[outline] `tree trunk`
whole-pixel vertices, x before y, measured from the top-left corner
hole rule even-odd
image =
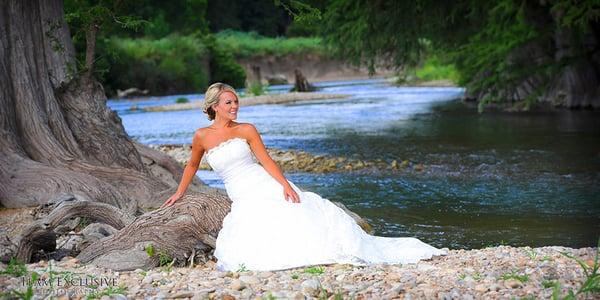
[[[20,207],[44,204],[62,194],[82,195],[91,200],[103,202],[134,212],[138,207],[158,206],[165,198],[176,181],[158,178],[144,166],[138,149],[125,132],[119,117],[106,106],[106,98],[102,86],[90,76],[79,76],[75,69],[74,51],[68,28],[64,21],[62,1],[15,1],[1,1],[0,25],[0,142],[3,146],[0,150],[0,204],[5,207]],[[94,57],[87,56],[87,62],[92,63]],[[146,154],[152,156],[152,149],[146,149]],[[93,55],[93,49],[88,48],[88,54]],[[168,173],[175,175],[172,167]]]
[[[499,85],[474,93],[468,90],[465,96],[466,100],[493,98],[506,101],[510,104],[523,103],[545,102],[557,107],[600,109],[600,22],[594,21],[587,25],[587,31],[583,33],[578,33],[576,28],[567,28],[558,24],[558,16],[561,12],[551,11],[548,3],[525,2],[526,21],[541,32],[553,29],[553,34],[542,35],[526,44],[515,48],[506,59],[506,64],[515,70],[530,69],[539,71],[531,75],[513,81],[506,78],[510,85]],[[485,78],[488,71],[484,71],[471,81],[475,83]],[[563,66],[560,68],[547,69],[547,66]]]

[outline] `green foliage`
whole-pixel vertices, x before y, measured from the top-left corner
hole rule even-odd
[[[87,217],[83,216],[85,217],[79,217],[79,219],[78,223],[75,228],[78,231],[83,229],[89,225],[90,223],[91,225],[91,220]]]
[[[99,299],[103,297],[104,296],[110,296],[119,294],[124,295],[126,294],[127,288],[124,284],[121,284],[121,285],[117,287],[113,286],[109,286],[104,289],[99,291],[95,291],[91,292],[86,295],[86,299]]]
[[[458,73],[456,69],[453,64],[444,63],[439,57],[434,55],[427,58],[424,62],[421,67],[415,70],[415,74],[419,80],[425,81],[442,80],[449,80],[453,82],[458,82]]]
[[[282,37],[274,38],[262,36],[254,32],[242,32],[230,30],[225,30],[215,34],[218,43],[227,49],[236,57],[247,57],[269,55],[282,56],[292,54],[306,54],[313,53],[321,55],[327,55],[327,53],[321,44],[321,39],[314,37],[306,37],[286,38]]]
[[[312,266],[307,268],[306,269],[305,267],[304,272],[307,273],[314,275],[320,275],[324,273],[325,272],[325,268],[321,266]]]
[[[177,98],[175,102],[178,103],[188,103],[189,101],[189,99],[184,97],[181,97]]]
[[[598,51],[586,46],[586,35],[592,35],[590,30],[600,17],[600,7],[595,0],[518,1],[514,0],[479,1],[405,1],[331,0],[324,11],[321,33],[326,43],[334,48],[334,53],[355,63],[367,65],[373,73],[378,59],[389,61],[401,72],[414,69],[424,57],[433,54],[443,54],[456,69],[459,84],[466,87],[474,94],[482,96],[481,107],[493,102],[505,102],[512,99],[516,87],[535,76],[535,84],[528,95],[521,95],[525,108],[532,106],[548,87],[552,79],[565,67],[588,61]],[[554,37],[561,31],[571,38],[568,42],[571,50],[557,58]]]
[[[7,275],[17,277],[26,275],[28,271],[26,265],[15,257],[11,257],[7,266],[5,270],[0,271],[0,275]]]
[[[163,267],[165,266],[172,265],[174,262],[174,260],[169,254],[164,251],[160,251],[158,254],[159,264],[159,266]]]
[[[157,16],[154,16],[144,28],[144,35],[148,37],[161,38],[165,37],[172,32],[170,25],[166,20],[163,12],[159,12]]]
[[[246,88],[246,94],[250,94],[256,96],[258,96],[266,94],[268,85],[264,85],[260,83],[256,82],[251,82]]]
[[[276,300],[277,298],[275,296],[274,297],[270,291],[266,293],[262,296],[262,299],[269,300]]]
[[[301,1],[293,0],[274,0],[275,5],[283,7],[289,14],[293,16],[295,22],[302,25],[314,25],[322,19],[321,11],[309,4],[305,3]]]
[[[584,272],[586,278],[580,287],[576,292],[569,291],[569,294],[579,295],[582,294],[600,294],[600,265],[599,261],[600,251],[600,238],[598,241],[598,246],[592,267],[585,262],[569,253],[565,252],[561,252],[561,254],[576,261],[580,265]],[[560,290],[559,284],[557,284],[558,288],[556,289]]]
[[[523,283],[528,282],[529,280],[529,276],[525,274],[520,274],[515,271],[511,271],[513,272],[503,274],[500,278],[503,280],[515,279]]]
[[[481,273],[477,272],[473,274],[472,274],[471,278],[476,281],[479,281],[484,278],[483,277]],[[459,274],[458,277],[461,280],[465,280],[467,276],[467,274],[461,273],[463,274]]]
[[[208,71],[205,66],[205,62],[209,59],[209,51],[207,46],[199,39],[189,36],[170,35],[164,38],[154,40],[143,38],[135,39],[114,37],[110,39],[108,47],[115,53],[108,60],[111,67],[106,79],[105,86],[110,95],[117,89],[123,89],[131,87],[146,88],[153,94],[169,94],[189,92],[197,92],[205,88],[208,84]]]
[[[155,253],[155,251],[153,245],[150,244],[146,246],[145,249],[146,252],[149,257],[153,257]]]
[[[248,271],[248,270],[245,265],[246,264],[243,263],[239,264],[238,269],[235,271],[239,273]]]
[[[292,19],[283,8],[276,6],[273,0],[265,0],[261,1],[249,0],[214,0],[208,2],[207,12],[206,16],[212,33],[227,29],[243,31],[255,31],[266,36],[279,36],[285,34],[285,29]]]
[[[210,65],[211,83],[216,82],[224,82],[236,88],[244,87],[246,79],[246,74],[244,68],[235,61],[229,46],[224,43],[219,42],[214,36],[210,35],[203,38],[210,50],[211,55],[210,60]]]
[[[11,290],[1,292],[0,294],[3,298],[10,299],[15,298],[19,299],[28,300],[33,299],[34,295],[34,291],[33,287],[35,283],[38,279],[40,277],[38,273],[34,272],[31,272],[30,276],[30,280],[27,285],[27,289],[25,291]]]
[[[542,286],[545,288],[551,288],[555,286],[558,282],[559,281],[553,280],[545,280],[543,281],[542,282]]]

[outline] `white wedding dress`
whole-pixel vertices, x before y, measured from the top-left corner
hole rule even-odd
[[[225,141],[208,151],[205,156],[207,161],[223,180],[229,197],[232,201],[231,210],[225,217],[216,241],[214,255],[217,259],[217,269],[223,271],[228,270],[235,271],[241,268],[249,270],[279,270],[312,265],[339,263],[362,265],[377,263],[411,263],[430,258],[434,255],[446,255],[445,251],[438,249],[412,237],[389,238],[369,235],[346,213],[336,205],[314,193],[300,190],[295,184],[289,182],[300,197],[300,203],[294,203],[284,199],[282,186],[258,163],[245,139],[237,137]]]

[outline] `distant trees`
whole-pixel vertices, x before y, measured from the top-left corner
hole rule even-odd
[[[530,0],[460,1],[332,0],[323,12],[323,34],[329,44],[334,46],[338,54],[355,62],[365,64],[373,68],[377,58],[384,58],[390,61],[401,71],[420,62],[424,54],[436,52],[456,65],[460,74],[460,83],[468,88],[468,97],[479,99],[481,105],[492,102],[513,102],[527,108],[538,101],[548,101],[558,106],[573,107],[600,107],[600,6],[596,0],[575,0],[536,1]]]

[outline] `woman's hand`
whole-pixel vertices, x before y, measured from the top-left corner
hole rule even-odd
[[[168,198],[163,204],[160,208],[171,206],[172,204],[181,198],[184,195],[176,193],[175,194]]]
[[[292,185],[286,185],[288,186],[284,187],[284,199],[285,197],[286,201],[290,201],[287,199],[291,199],[293,203],[300,203],[300,198],[296,192],[291,186]]]

